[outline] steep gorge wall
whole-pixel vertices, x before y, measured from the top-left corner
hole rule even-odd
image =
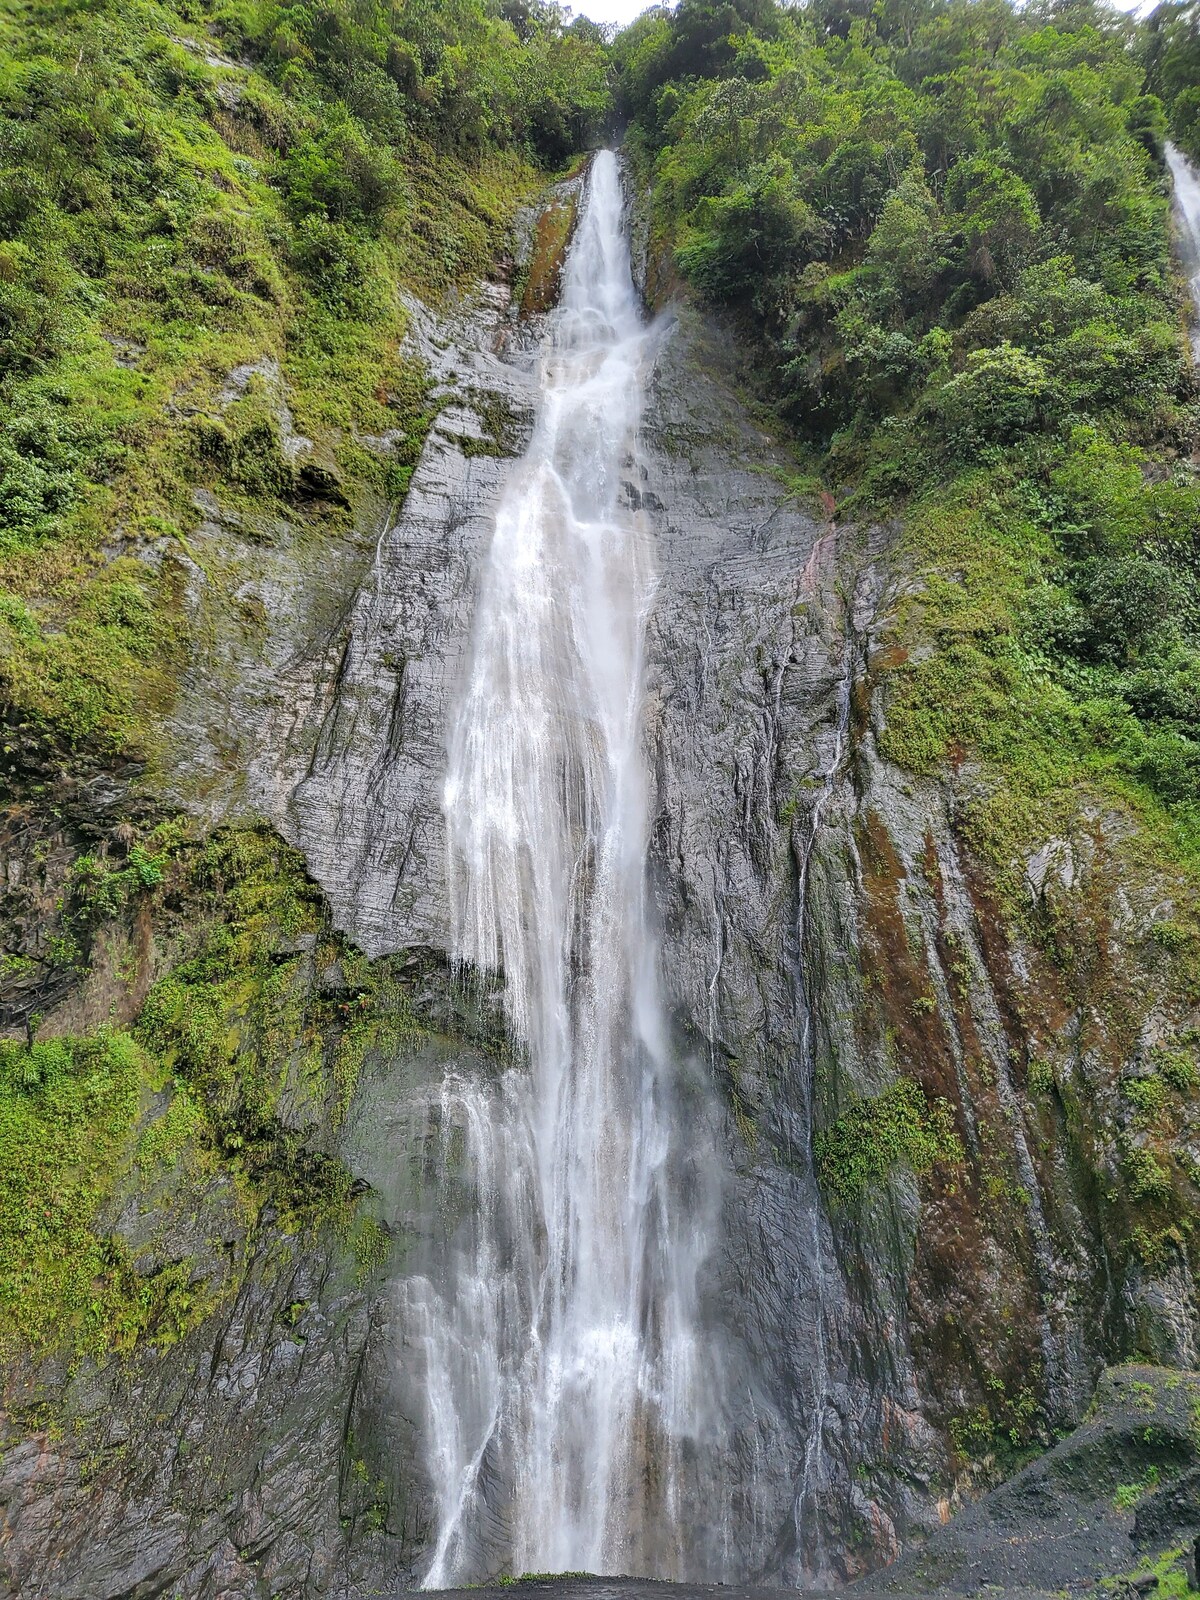
[[[785,465],[713,376],[723,370],[717,336],[686,320],[665,348],[650,423],[645,502],[656,508],[663,573],[652,648],[658,799],[654,863],[665,932],[663,958],[683,1037],[724,1082],[738,1182],[727,1207],[720,1302],[752,1336],[753,1356],[787,1436],[772,1495],[784,1514],[767,1569],[792,1580],[823,1558],[843,1577],[881,1560],[1031,1448],[1081,1421],[1104,1363],[1138,1356],[1187,1367],[1196,1359],[1196,1298],[1187,1254],[1192,997],[1171,983],[1176,886],[1133,855],[1127,820],[1086,810],[1018,864],[1020,892],[1006,899],[971,845],[970,815],[982,792],[968,764],[923,780],[881,754],[891,671],[901,664],[896,607],[911,583],[889,531],[816,522],[777,490]],[[839,705],[850,692],[849,737],[839,740]],[[826,1462],[812,1464],[816,1410]]]
[[[842,1577],[878,1564],[1029,1447],[1080,1420],[1104,1362],[1137,1355],[1188,1366],[1200,1338],[1189,1253],[1192,996],[1177,983],[1171,944],[1193,912],[1118,816],[1078,813],[1007,876],[972,852],[971,807],[982,800],[970,764],[920,779],[882,753],[891,684],[913,646],[896,621],[913,587],[892,530],[844,527],[796,495],[790,460],[752,413],[728,335],[685,312],[661,333],[640,461],[631,464],[628,494],[655,526],[661,574],[649,643],[648,738],[656,784],[651,864],[679,1059],[722,1091],[720,1117],[696,1136],[721,1141],[732,1171],[706,1303],[742,1400],[732,1461],[741,1567],[779,1582],[817,1567]],[[440,799],[445,724],[468,636],[475,564],[508,463],[529,428],[535,334],[497,282],[441,320],[413,307],[413,328],[442,400],[400,515],[380,505],[317,562],[297,552],[287,527],[264,539],[214,499],[192,546],[185,598],[197,642],[151,784],[99,773],[56,801],[68,824],[37,870],[143,808],[190,810],[211,826],[268,820],[300,850],[323,898],[310,933],[271,932],[274,955],[334,1035],[364,995],[396,1024],[372,1033],[341,1109],[333,1081],[302,1097],[294,1041],[283,1041],[280,1115],[363,1186],[382,1249],[330,1223],[296,1236],[268,1212],[222,1220],[221,1186],[185,1202],[175,1256],[196,1260],[220,1236],[239,1262],[236,1293],[167,1348],[61,1370],[24,1367],[1,1483],[15,1592],[52,1594],[352,1592],[411,1579],[430,1533],[428,1493],[394,1383],[403,1363],[394,1286],[428,1232],[427,1104],[449,1062],[490,1063],[503,1050],[488,994],[464,993],[447,972]],[[144,923],[125,932],[144,968],[133,985],[102,984],[86,1017],[78,997],[50,996],[48,1031],[91,1026],[116,1000],[129,1020],[185,935]],[[140,1249],[137,1169],[113,1202],[113,1227]],[[34,835],[16,828],[14,850],[33,877]],[[210,575],[236,571],[233,608]],[[368,982],[351,947],[381,959]],[[23,816],[39,816],[46,794],[29,791]]]
[[[1195,996],[1178,955],[1195,902],[1122,813],[1067,799],[1057,832],[1008,863],[981,858],[973,816],[994,798],[965,759],[933,779],[902,770],[880,750],[893,680],[909,655],[896,618],[913,581],[887,531],[814,524],[768,494],[755,515],[755,489],[722,467],[666,446],[664,479],[647,486],[663,506],[664,585],[656,623],[660,777],[656,864],[665,925],[664,960],[683,1024],[726,1081],[742,1185],[729,1210],[727,1296],[761,1337],[759,1352],[791,1429],[799,1556],[815,1557],[814,1501],[823,1507],[843,1576],[880,1557],[1028,1451],[1081,1421],[1104,1363],[1137,1357],[1189,1368],[1197,1359],[1197,1301],[1189,1242],[1194,1214]],[[674,345],[649,437],[662,448],[697,389],[687,337]],[[828,1473],[806,1483],[803,1467],[821,1346],[829,1358]],[[730,541],[717,561],[702,545],[694,499],[731,488],[738,499],[713,517]],[[806,1184],[809,1065],[820,1206]],[[838,754],[839,699],[850,677],[849,739]],[[777,1570],[794,1578],[800,1566],[785,1537]],[[715,341],[700,356],[705,371],[720,370]],[[755,464],[770,464],[770,446],[756,441]]]

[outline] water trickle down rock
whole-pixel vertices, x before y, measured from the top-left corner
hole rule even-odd
[[[1193,358],[1200,361],[1200,180],[1191,162],[1177,147],[1168,141],[1165,151],[1167,164],[1171,174],[1176,243],[1181,264],[1186,275],[1193,304],[1190,318]]]

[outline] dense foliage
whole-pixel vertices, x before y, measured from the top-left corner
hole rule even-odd
[[[257,4],[248,12],[220,9],[218,26],[227,34],[239,31],[291,97],[321,105],[334,99],[361,126],[356,130],[341,117],[302,152],[290,152],[300,170],[337,150],[345,128],[351,141],[372,136],[394,146],[410,132],[440,147],[474,152],[489,145],[520,145],[549,162],[562,162],[584,145],[608,107],[608,64],[601,33],[583,18],[570,24],[558,6],[543,0],[507,0],[495,7],[478,0],[327,0],[323,3]],[[329,172],[336,187],[346,174],[334,167]]]
[[[1200,768],[1200,501],[1191,458],[1195,394],[1170,246],[1164,143],[1169,99],[1178,132],[1192,93],[1189,13],[1156,14],[1150,31],[1090,0],[1012,7],[998,0],[818,0],[799,11],[764,0],[682,0],[675,13],[649,12],[616,42],[622,92],[653,193],[655,237],[696,293],[739,318],[766,358],[768,398],[851,513],[876,516],[907,505],[907,547],[925,588],[904,619],[940,644],[934,656],[896,671],[888,743],[894,757],[932,771],[954,750],[978,753],[997,766],[1018,810],[1089,772],[1170,808],[1179,837],[1196,849]]]
[[[1168,3],[1158,6],[1148,18],[1141,53],[1146,66],[1147,86],[1161,98],[1168,112],[1171,136],[1192,159],[1200,159],[1200,11],[1194,4]]]
[[[824,1195],[835,1204],[844,1205],[884,1182],[895,1165],[903,1164],[916,1174],[925,1174],[938,1162],[953,1164],[963,1161],[963,1147],[954,1129],[952,1109],[944,1099],[931,1106],[919,1085],[911,1077],[900,1076],[876,1098],[857,1097],[831,1125],[815,1134],[814,1153]]]
[[[606,55],[594,29],[567,25],[553,5],[460,0],[291,4],[153,0],[19,0],[0,11],[0,671],[7,705],[66,739],[136,747],[144,741],[144,710],[170,695],[181,623],[173,608],[179,565],[141,559],[148,547],[187,555],[198,486],[268,509],[294,505],[298,491],[325,496],[333,523],[361,488],[392,498],[402,495],[428,421],[421,370],[397,355],[405,320],[400,284],[433,298],[485,270],[503,246],[514,206],[538,180],[537,162],[562,162],[607,103]],[[285,405],[299,433],[316,442],[324,470],[305,484],[280,447]],[[359,446],[357,436],[391,433],[405,441],[384,461]],[[222,392],[229,374],[245,362],[261,367],[239,393]]]

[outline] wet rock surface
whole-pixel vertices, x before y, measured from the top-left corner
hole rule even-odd
[[[1129,866],[1117,820],[1081,814],[1070,837],[1049,839],[1025,866],[1027,900],[1001,903],[972,855],[965,820],[979,795],[968,767],[929,781],[899,770],[880,754],[887,709],[877,676],[906,579],[887,531],[819,524],[775,488],[787,471],[720,381],[722,353],[705,329],[686,323],[664,352],[648,429],[646,491],[664,567],[649,647],[658,802],[653,863],[664,928],[663,961],[682,1039],[724,1086],[735,1181],[726,1198],[722,1259],[714,1265],[714,1321],[736,1339],[755,1415],[772,1419],[755,1452],[759,1504],[776,1508],[778,1537],[759,1570],[784,1581],[855,1577],[897,1554],[1005,1470],[1005,1451],[1039,1446],[1081,1421],[1106,1360],[1140,1356],[1188,1367],[1197,1330],[1193,1277],[1170,1226],[1134,1223],[1140,1167],[1170,1125],[1190,1127],[1186,1106],[1157,1123],[1136,1111],[1137,1085],[1191,1018],[1189,1003],[1158,990],[1146,939],[1163,912],[1163,887]],[[962,1156],[917,1178],[902,1159],[849,1196],[818,1192],[812,1139],[903,1078],[917,1083],[929,1107],[947,1106]]]
[[[28,726],[4,729],[4,755],[0,767],[0,790],[6,802],[0,815],[0,925],[3,929],[5,959],[0,972],[0,1030],[9,1033],[26,1028],[31,1018],[62,1012],[93,1026],[106,1016],[124,1021],[145,993],[144,938],[132,929],[132,948],[118,953],[134,960],[138,972],[132,984],[114,985],[111,974],[117,952],[84,936],[84,954],[94,975],[82,993],[74,970],[55,957],[54,939],[62,901],[70,892],[71,866],[82,852],[104,846],[135,818],[141,819],[152,808],[132,791],[142,768],[131,760],[117,766],[65,750],[48,749]]]
[[[195,1295],[210,1297],[217,1309],[177,1341],[68,1365],[54,1358],[7,1363],[0,1423],[0,1592],[27,1600],[113,1600],[162,1594],[243,1600],[349,1594],[356,1583],[408,1585],[428,1533],[394,1401],[395,1374],[405,1357],[394,1332],[385,1251],[370,1241],[412,1239],[418,1231],[422,1160],[418,1106],[452,1063],[472,1061],[474,1022],[435,956],[421,951],[399,975],[411,997],[407,1042],[366,1053],[351,1114],[333,1121],[298,1084],[284,1092],[280,1116],[305,1132],[310,1147],[346,1162],[366,1210],[366,1235],[353,1217],[301,1227],[268,1205],[254,1209],[240,1184],[179,1159],[151,1186],[136,1165],[121,1173],[97,1223],[143,1279],[186,1262]],[[307,960],[309,983],[345,995],[343,978]],[[153,1128],[164,1096],[145,1106],[142,1131]]]
[[[1200,1526],[1200,1373],[1133,1365],[1105,1371],[1084,1425],[923,1541],[909,1556],[843,1589],[804,1593],[840,1593],[848,1600],[879,1600],[883,1597],[985,1595],[995,1600],[1034,1600],[1035,1596],[1099,1593],[1128,1600],[1195,1577],[1197,1531]],[[637,1580],[527,1578],[514,1591],[540,1600],[645,1600],[720,1595],[743,1600],[781,1592],[748,1585],[655,1584]],[[512,1586],[468,1591],[497,1597],[514,1592]]]
[[[888,531],[836,526],[796,494],[789,463],[741,398],[735,352],[724,332],[688,318],[662,329],[640,457],[629,462],[626,494],[657,540],[660,576],[648,641],[648,740],[656,786],[651,869],[667,994],[700,1158],[715,1142],[726,1168],[722,1238],[706,1283],[707,1315],[737,1398],[732,1458],[717,1464],[745,1568],[769,1584],[865,1578],[864,1594],[1054,1591],[1121,1572],[1197,1533],[1191,1379],[1121,1371],[1103,1380],[1098,1418],[1082,1421],[1105,1363],[1130,1356],[1194,1365],[1200,1326],[1185,1242],[1162,1223],[1135,1248],[1130,1152],[1149,1147],[1121,1086],[1149,1073],[1183,1014],[1156,989],[1152,927],[1164,917],[1162,888],[1125,870],[1109,818],[1082,816],[1023,863],[1027,902],[1021,925],[989,893],[960,826],[975,781],[968,767],[918,780],[884,760],[878,668],[904,582]],[[414,309],[413,331],[444,401],[399,515],[379,504],[317,553],[302,521],[250,528],[213,500],[187,560],[198,648],[167,730],[159,805],[181,805],[212,821],[267,816],[301,849],[341,928],[370,955],[411,949],[431,970],[427,1038],[369,1063],[336,1148],[376,1200],[404,1268],[431,1229],[423,1167],[431,1090],[451,1062],[490,1070],[495,1003],[451,996],[443,961],[447,926],[441,798],[447,721],[468,645],[476,572],[498,496],[532,421],[535,329],[515,320],[506,289],[493,284],[448,320]],[[9,1387],[0,1560],[10,1594],[34,1597],[373,1595],[399,1592],[421,1574],[432,1518],[413,1421],[398,1408],[396,1376],[405,1361],[393,1283],[360,1282],[340,1240],[254,1264],[232,1310],[171,1350],[97,1372],[25,1374]],[[904,1075],[950,1107],[964,1160],[919,1174],[896,1161],[852,1201],[832,1204],[818,1183],[817,1133]],[[7,841],[9,918],[29,935],[90,826],[60,806],[68,822],[33,859],[38,830]],[[592,1580],[521,1585],[517,1593],[594,1600],[671,1592],[669,1586]],[[1096,956],[1084,979],[1067,978],[1046,953],[1065,921]],[[196,1253],[222,1237],[224,1200],[214,1194],[193,1215]],[[53,1436],[42,1423],[46,1394],[63,1395],[79,1430]],[[66,1000],[29,979],[11,1017]],[[1005,1485],[971,1505],[1026,1450],[1054,1446]]]
[[[1163,1549],[1178,1553],[1162,1570],[1194,1573],[1195,1540],[1200,1526],[1200,1431],[1197,1424],[1200,1380],[1197,1374],[1133,1365],[1105,1371],[1084,1424],[983,1499],[961,1511],[953,1521],[893,1567],[848,1590],[890,1594],[1007,1592],[1024,1587],[1057,1592],[1093,1589],[1099,1580],[1116,1576],[1127,1593],[1152,1593],[1158,1585],[1152,1572]]]
[[[344,1543],[337,1489],[342,1478],[344,1417],[367,1331],[368,1313],[363,1296],[345,1274],[336,1289],[336,1255],[311,1250],[285,1271],[268,1259],[252,1272],[221,1322],[162,1356],[74,1375],[41,1373],[24,1397],[8,1386],[4,1457],[0,1469],[0,1571],[8,1594],[32,1600],[50,1596],[94,1600],[167,1593],[209,1597],[325,1592]],[[49,1388],[73,1420],[72,1432],[21,1429]],[[287,1306],[301,1307],[290,1326],[280,1316]],[[214,1219],[202,1206],[195,1215],[200,1228]]]

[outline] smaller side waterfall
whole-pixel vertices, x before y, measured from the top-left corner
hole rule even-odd
[[[688,1148],[689,1129],[675,1099],[645,895],[648,794],[642,727],[643,637],[655,580],[651,542],[623,487],[635,454],[648,338],[631,280],[617,160],[598,155],[543,356],[542,403],[533,438],[500,504],[481,586],[471,667],[452,734],[445,795],[455,954],[471,968],[503,973],[506,1016],[519,1059],[487,1077],[450,1076],[428,1112],[428,1159],[441,1195],[443,1236],[427,1271],[408,1279],[404,1314],[439,1521],[428,1588],[470,1582],[506,1569],[719,1578],[724,1494],[694,1480],[721,1452],[704,1444],[720,1421],[719,1369],[698,1329],[697,1275],[715,1232],[721,1169],[711,1150]]]
[[[1192,332],[1193,358],[1200,362],[1200,175],[1180,150],[1168,141],[1166,148],[1166,159],[1172,178],[1176,213],[1179,219],[1181,251],[1195,309]]]

